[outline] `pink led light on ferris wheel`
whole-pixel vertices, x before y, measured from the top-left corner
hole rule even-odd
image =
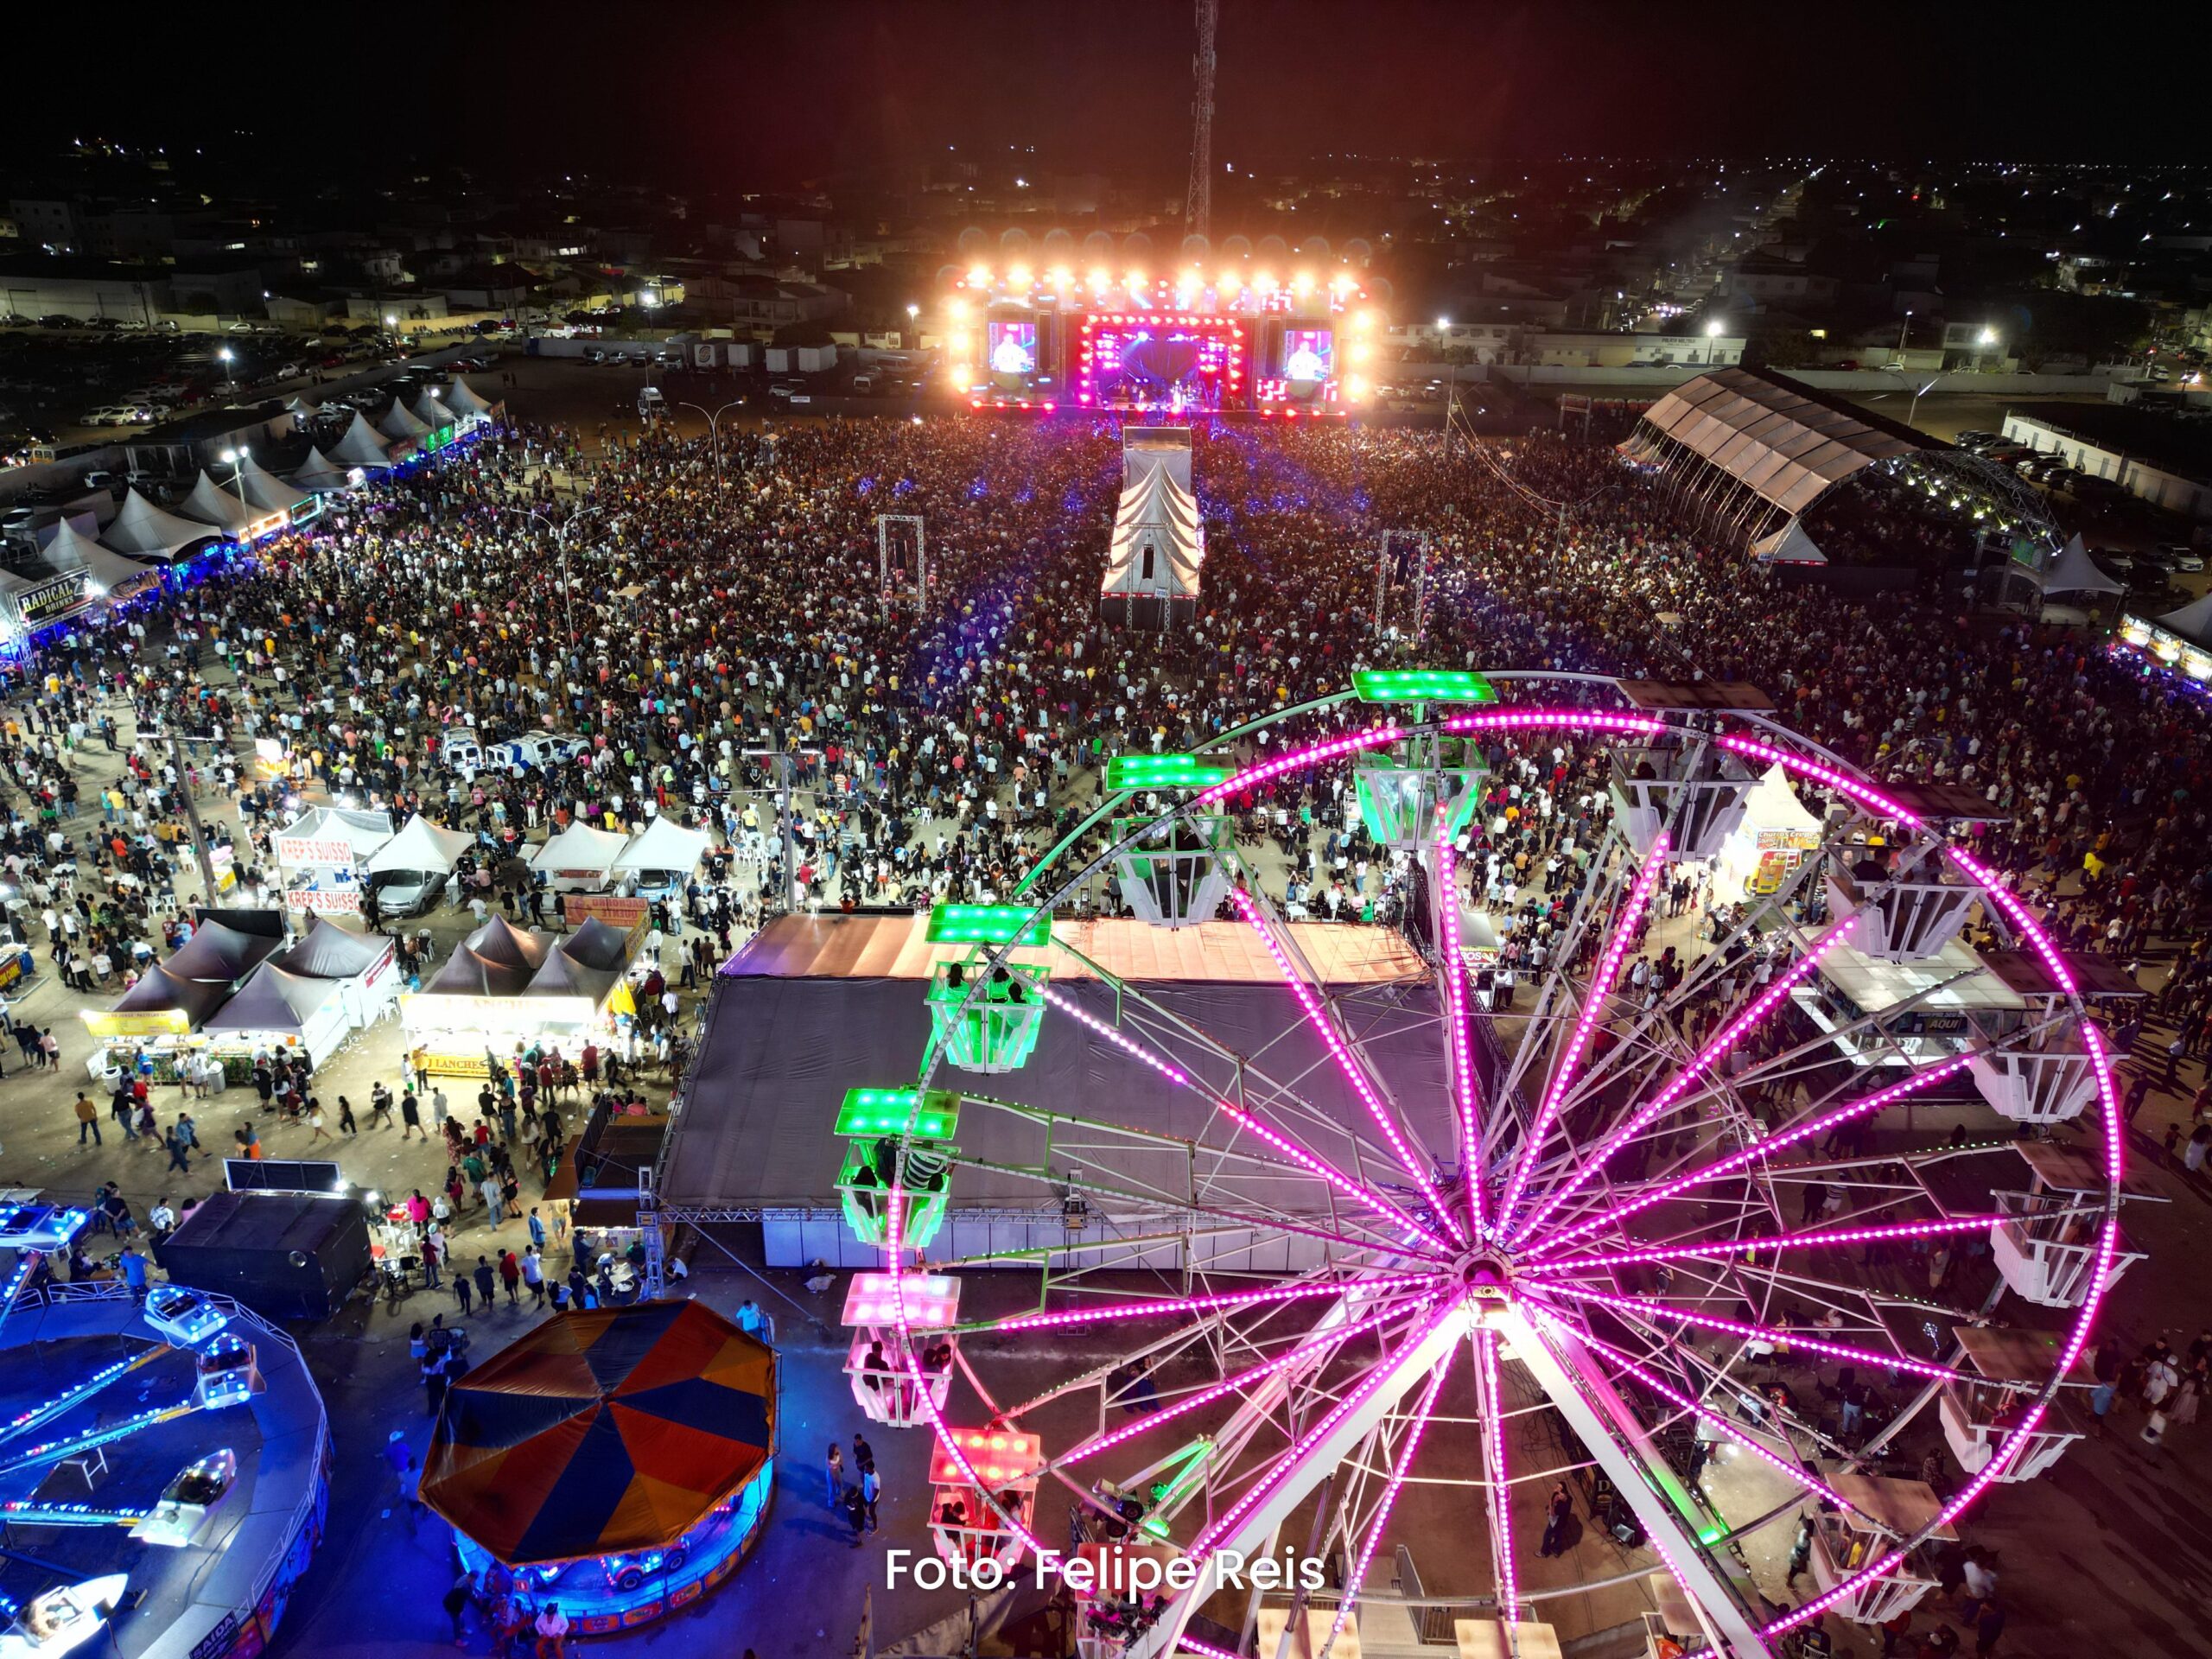
[[[1810,1233],[1719,1239],[1710,1243],[1532,1262],[1525,1268],[1534,1274],[1568,1273],[1644,1263],[1725,1257],[1776,1250],[1936,1236],[1984,1230],[2009,1218],[2001,1213],[1991,1213],[1861,1228],[1828,1230]]]
[[[1378,1500],[1367,1535],[1345,1586],[1323,1649],[1329,1652],[1351,1613],[1381,1541],[1382,1532],[1429,1427],[1435,1402],[1455,1354],[1455,1349],[1446,1350],[1419,1402],[1395,1467]]]
[[[1234,887],[1230,893],[1239,912],[1262,939],[1306,1014],[1308,1022],[1329,1048],[1341,1071],[1357,1092],[1405,1171],[1463,1247],[1466,1243],[1456,1218],[1444,1205],[1424,1169],[1312,991],[1300,977],[1249,893],[1243,887]]]
[[[1192,801],[1194,805],[1211,805],[1243,788],[1301,768],[1395,741],[1402,734],[1396,723],[1387,723],[1303,747],[1256,764],[1198,793]]]
[[[1179,1068],[1151,1054],[1145,1048],[1116,1027],[1086,1010],[1048,985],[1040,988],[1046,1002],[1068,1014],[1084,1025],[1179,1085],[1192,1086],[1192,1079]]]
[[[1455,860],[1446,810],[1440,805],[1436,848],[1439,905],[1443,921],[1443,967],[1447,1015],[1452,1042],[1451,1058],[1468,1191],[1471,1236],[1478,1239],[1487,1235],[1484,1172],[1484,1146],[1466,1021],[1465,965],[1461,945],[1461,925]]]
[[[1448,1253],[1453,1250],[1452,1245],[1377,1192],[1350,1178],[1224,1098],[1216,1097],[1217,1109],[1248,1131],[1341,1192],[1381,1211]]]
[[[1388,1307],[1335,1330],[1229,1379],[1144,1414],[1136,1421],[1076,1449],[1057,1462],[1056,1467],[1066,1468],[1148,1431],[1154,1427],[1201,1407],[1406,1314],[1409,1308],[1418,1313],[1436,1299],[1431,1297]]]
[[[1971,1056],[1961,1055],[1914,1073],[1904,1080],[1742,1149],[1717,1162],[1690,1172],[1620,1205],[1537,1243],[1532,1249],[1533,1256],[1549,1256],[1575,1240],[1605,1227],[1618,1225],[1630,1217],[1704,1182],[1720,1178],[1851,1120],[1868,1115],[1963,1070],[1971,1063]]]
[[[1803,1489],[1848,1512],[1857,1513],[1854,1506],[1823,1482],[1743,1433],[1722,1416],[1644,1369],[1630,1355],[1585,1331],[1575,1329],[1540,1306],[1531,1309],[1541,1322],[1557,1326],[1576,1341],[1606,1356],[1654,1393],[1694,1416],[1757,1456]]]
[[[1502,710],[1462,714],[1440,721],[1441,730],[1459,735],[1489,730],[1580,728],[1628,734],[1662,735],[1667,729],[1664,722],[1649,716],[1610,713],[1603,711],[1541,709]]]
[[[1929,1528],[1951,1524],[2024,1452],[2048,1411],[2049,1390],[2000,1440],[1991,1459],[1936,1515]],[[2067,1376],[2079,1361],[2092,1332],[2095,1315],[2109,1289],[2111,1265],[2118,1238],[2117,1220],[2113,1218],[2101,1229],[2082,1310],[2052,1373],[2054,1379]],[[2094,1024],[2084,1021],[2082,1028],[2098,1086],[2105,1127],[2105,1160],[2111,1183],[2116,1191],[2123,1172],[2125,1154],[2118,1094],[2102,1038]],[[1827,1591],[1762,1628],[1762,1637],[1778,1637],[1814,1618],[1862,1587],[1894,1572],[1905,1560],[1909,1551],[1901,1548],[1868,1564]]]
[[[1519,1610],[1517,1573],[1514,1560],[1510,1481],[1503,1427],[1504,1419],[1497,1359],[1497,1333],[1484,1326],[1475,1334],[1491,1417],[1483,1428],[1485,1461],[1490,1471],[1491,1508],[1499,1575],[1499,1596],[1503,1621],[1509,1624],[1517,1621]]]
[[[1295,1474],[1318,1446],[1349,1416],[1360,1408],[1396,1373],[1396,1360],[1387,1358],[1377,1362],[1354,1389],[1289,1449],[1270,1478],[1256,1483],[1246,1494],[1208,1526],[1194,1540],[1189,1554],[1194,1561],[1203,1561],[1220,1538],[1233,1529],[1243,1517]],[[1420,1347],[1455,1310],[1449,1306],[1421,1328],[1409,1342],[1408,1349]]]
[[[1243,1656],[1231,1654],[1186,1636],[1179,1636],[1176,1643],[1178,1648],[1201,1659],[1243,1659]]]
[[[1085,1308],[1030,1313],[991,1322],[988,1328],[995,1332],[1056,1328],[1118,1319],[1202,1312],[1332,1295],[1433,1282],[1431,1274],[1408,1272],[1367,1277],[1356,1281],[1335,1281],[1140,1302],[1124,1302]]]
[[[1527,1235],[1597,1174],[1615,1153],[1686,1096],[1697,1078],[1719,1060],[1857,928],[1857,912],[1834,924],[1806,954],[1775,979],[1766,990],[1692,1058],[1661,1093],[1601,1141],[1592,1154],[1567,1180],[1553,1191],[1513,1235],[1516,1238]]]
[[[1630,1312],[1650,1320],[1671,1319],[1782,1346],[1801,1348],[1841,1359],[1948,1382],[1979,1381],[1955,1370],[1906,1356],[1885,1353],[1821,1340],[1799,1330],[1758,1325],[1680,1307],[1659,1300],[1615,1296],[1582,1287],[1548,1281],[1545,1290],[1563,1292],[1579,1300]]]
[[[1637,877],[1592,980],[1568,1044],[1555,1069],[1523,1146],[1500,1208],[1501,1219],[1509,1219],[1521,1203],[1549,1130],[1562,1105],[1567,1089],[1604,1014],[1627,954],[1663,871],[1671,840],[1663,830],[1658,833]]]

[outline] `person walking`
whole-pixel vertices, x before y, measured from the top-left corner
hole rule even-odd
[[[567,1616],[562,1612],[558,1603],[548,1603],[537,1617],[534,1625],[536,1638],[535,1659],[562,1659],[565,1652],[565,1640],[570,1627]]]
[[[316,1141],[334,1141],[326,1126],[325,1114],[318,1103],[311,1099],[308,1109],[308,1121],[312,1132],[310,1139],[311,1145]]]
[[[453,1287],[458,1300],[460,1313],[465,1316],[472,1313],[473,1287],[470,1276],[466,1269],[455,1271],[453,1281]]]
[[[879,1529],[878,1506],[881,1488],[880,1476],[872,1462],[869,1466],[861,1472],[859,1485],[865,1509],[868,1525],[870,1529]]]
[[[507,1302],[510,1306],[518,1306],[519,1303],[519,1287],[522,1278],[521,1266],[512,1251],[502,1251],[498,1266],[499,1274],[506,1294]]]
[[[473,1272],[482,1311],[488,1311],[493,1304],[496,1274],[487,1257],[480,1254],[478,1262]]]
[[[98,1107],[80,1090],[76,1095],[74,1111],[79,1124],[79,1146],[85,1145],[87,1131],[95,1146],[103,1144]]]
[[[535,1243],[527,1247],[518,1264],[522,1281],[532,1295],[534,1308],[543,1308],[545,1304],[545,1287],[540,1247]]]
[[[844,1484],[842,1478],[842,1452],[841,1443],[833,1440],[828,1443],[825,1467],[827,1487],[827,1502],[834,1510],[840,1504]]]
[[[415,1096],[410,1092],[402,1096],[399,1103],[403,1124],[402,1137],[404,1141],[413,1136],[427,1141],[429,1137],[422,1124],[419,1104]]]
[[[1546,1519],[1540,1545],[1540,1555],[1547,1558],[1564,1554],[1567,1548],[1566,1530],[1573,1512],[1572,1500],[1564,1482],[1555,1483],[1546,1501]]]

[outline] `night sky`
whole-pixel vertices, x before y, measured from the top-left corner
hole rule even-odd
[[[1044,170],[1181,169],[1187,156],[1192,21],[1189,0],[1065,3],[1054,0],[805,0],[804,3],[454,9],[436,27],[325,41],[282,10],[194,25],[183,75],[167,20],[147,44],[105,26],[70,72],[18,75],[3,121],[12,147],[30,135],[101,130],[137,142],[201,143],[238,134],[349,164],[378,149],[434,161],[593,168],[690,189],[820,179],[922,154],[1033,144]],[[2190,61],[2183,7],[2103,4],[2088,12],[1959,3],[1693,4],[1486,3],[1484,0],[1222,0],[1216,158],[1265,164],[1332,152],[1535,156],[1563,152],[1674,156],[1778,154],[2196,162],[2212,153],[2202,114],[2179,75]]]

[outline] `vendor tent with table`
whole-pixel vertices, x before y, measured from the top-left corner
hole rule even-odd
[[[423,1052],[419,1065],[433,1074],[481,1077],[487,1052],[505,1056],[536,1046],[558,1046],[573,1057],[587,1040],[604,1041],[614,1033],[616,1016],[636,1012],[624,978],[632,950],[625,935],[602,923],[588,922],[569,938],[518,929],[496,916],[465,938],[421,991],[402,995],[401,1014],[409,1046]]]
[[[247,978],[261,963],[283,948],[282,940],[237,930],[218,920],[207,919],[200,924],[188,940],[160,966],[168,974],[181,978],[232,986]]]
[[[289,975],[325,981],[335,986],[350,1025],[363,1028],[384,1015],[397,1003],[400,988],[393,944],[380,935],[355,934],[326,918],[318,916],[304,938],[272,961]]]
[[[545,876],[556,892],[594,892],[604,888],[630,842],[624,836],[576,823],[548,840],[531,859],[531,869]]]
[[[218,1046],[229,1044],[251,1048],[263,1044],[272,1049],[304,1049],[312,1065],[320,1067],[337,1049],[353,1027],[338,982],[289,973],[270,963],[265,963],[205,1024],[206,1033]]]
[[[674,887],[679,893],[713,842],[706,830],[687,829],[664,815],[657,817],[623,848],[612,866],[613,874],[635,874],[641,887]]]
[[[287,908],[322,913],[350,913],[359,908],[361,865],[394,836],[389,813],[318,806],[278,831],[272,842],[276,864],[286,874]]]
[[[306,461],[291,474],[291,480],[296,487],[320,495],[342,493],[356,486],[359,481],[358,467],[350,467],[334,459],[319,448],[311,448]]]
[[[365,413],[357,413],[328,453],[330,460],[344,467],[382,470],[395,465],[392,441],[381,435]]]
[[[1799,800],[1783,768],[1774,765],[1746,794],[1743,818],[1724,842],[1713,865],[1713,892],[1716,903],[1739,904],[1750,896],[1776,893],[1808,852],[1820,846],[1821,823]]]

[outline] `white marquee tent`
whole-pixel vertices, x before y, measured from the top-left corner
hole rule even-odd
[[[382,468],[391,466],[388,452],[392,443],[380,434],[365,415],[358,413],[327,453],[331,460],[343,465]]]
[[[666,870],[685,874],[695,869],[712,842],[707,831],[683,828],[664,815],[655,818],[620,851],[612,868],[614,872]]]
[[[375,429],[394,442],[407,442],[419,439],[429,429],[427,424],[416,419],[396,397],[391,406],[375,423]]]
[[[628,842],[626,836],[578,823],[550,839],[530,861],[533,870],[545,874],[553,887],[561,891],[594,891],[604,887]]]
[[[1118,505],[1102,588],[1102,616],[1122,625],[1160,628],[1187,622],[1195,611],[1204,557],[1204,532],[1194,497],[1188,485],[1191,436],[1187,429],[1130,429],[1124,433],[1125,481]]]
[[[101,539],[111,547],[130,556],[171,561],[218,533],[207,524],[176,515],[154,504],[134,488],[127,491],[118,516],[103,531]]]
[[[461,856],[476,843],[474,836],[434,824],[417,813],[390,840],[376,849],[366,860],[364,868],[370,874],[389,871],[435,871],[451,874]]]

